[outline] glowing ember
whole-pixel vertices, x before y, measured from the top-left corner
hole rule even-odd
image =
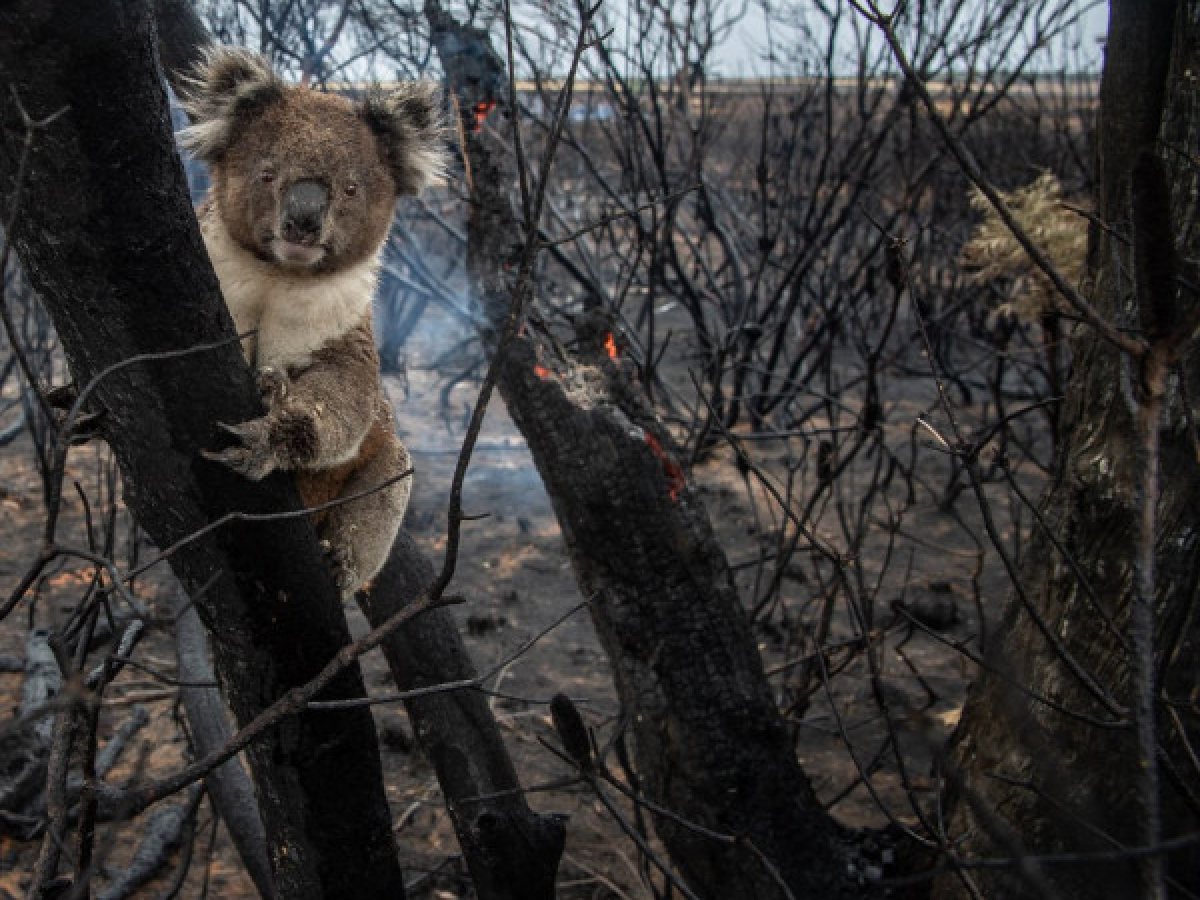
[[[534,372],[536,376],[542,379],[547,379],[553,374],[550,370],[540,364],[534,366]]]
[[[677,502],[686,481],[683,471],[679,464],[667,454],[657,439],[649,432],[645,432],[644,437],[646,443],[661,463],[668,490],[668,494],[672,502]]]
[[[485,120],[496,105],[495,101],[486,101],[475,104],[472,111],[474,116],[474,129],[475,133],[480,131]]]
[[[607,354],[611,360],[616,361],[619,355],[617,346],[613,334],[608,332],[605,339],[604,348]]]

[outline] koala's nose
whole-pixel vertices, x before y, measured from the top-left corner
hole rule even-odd
[[[284,239],[290,242],[309,245],[315,244],[319,238],[328,204],[330,192],[328,186],[322,182],[314,180],[304,180],[293,183],[285,195],[283,204],[282,227]]]

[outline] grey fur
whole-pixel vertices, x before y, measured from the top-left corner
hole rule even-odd
[[[211,163],[216,162],[230,145],[240,116],[251,115],[255,107],[281,97],[286,85],[260,55],[244,49],[213,45],[206,49],[193,74],[184,79],[186,94],[181,99],[183,107],[192,120],[192,124],[181,132],[180,141],[199,158]]]

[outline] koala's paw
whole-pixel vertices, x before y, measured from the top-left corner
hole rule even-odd
[[[236,437],[240,443],[219,451],[201,451],[204,457],[224,465],[241,475],[255,481],[260,480],[279,467],[270,439],[270,422],[264,417],[233,425],[218,423],[219,427]]]
[[[349,547],[333,543],[327,539],[320,541],[321,548],[324,552],[333,571],[335,580],[344,600],[352,598],[362,584],[353,560],[353,556]]]
[[[288,393],[289,382],[286,373],[274,367],[268,366],[257,370],[257,383],[262,401],[269,411],[273,409],[283,401]]]

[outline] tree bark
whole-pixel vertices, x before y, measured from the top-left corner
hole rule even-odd
[[[799,766],[772,698],[729,568],[698,497],[685,482],[668,433],[641,401],[625,367],[605,355],[603,330],[583,330],[574,350],[528,324],[510,347],[497,385],[531,452],[556,511],[578,580],[612,665],[620,698],[633,734],[641,789],[649,799],[694,824],[741,839],[735,844],[715,841],[662,814],[655,818],[656,830],[690,888],[703,898],[783,898],[783,882],[795,898],[831,898],[862,894],[848,883],[833,827]],[[488,131],[474,132],[466,123],[464,151],[473,186],[468,218],[468,267],[473,291],[486,319],[484,342],[490,353],[511,301],[510,269],[525,230],[509,199],[516,181],[514,162]],[[431,0],[425,6],[445,72],[463,110],[472,108],[480,85],[504,84],[504,73],[480,73],[480,62],[499,57],[477,45],[486,37],[463,28]],[[778,870],[778,877],[764,864],[759,852]]]
[[[476,690],[431,693],[406,704],[420,750],[433,762],[479,900],[549,900],[555,896],[555,879],[566,833],[561,819],[535,814],[526,803],[517,775],[486,699]],[[451,614],[436,609],[401,627],[382,647],[397,689],[405,691],[474,678],[476,673]],[[419,595],[433,581],[433,569],[409,536],[400,533],[385,565],[368,592],[359,594],[358,602],[373,627],[380,624]],[[177,90],[211,37],[187,0],[154,0],[159,24],[159,54],[168,80]]]
[[[16,96],[35,119],[67,108],[53,125],[37,133],[12,237],[23,265],[54,320],[76,385],[84,386],[107,367],[140,353],[180,350],[235,335],[205,255],[174,147],[157,58],[154,21],[146,2],[25,2],[6,3],[0,13],[0,193],[11,208],[24,131],[12,98]],[[168,547],[226,513],[299,510],[298,498],[288,477],[274,477],[255,485],[198,456],[221,442],[216,422],[240,422],[261,413],[253,380],[235,341],[218,348],[165,361],[133,364],[99,381],[88,407],[103,415],[101,429],[121,466],[127,505],[159,547]],[[212,634],[217,669],[235,716],[242,723],[313,675],[350,639],[336,589],[306,517],[281,521],[231,523],[177,551],[171,564]],[[278,894],[282,897],[403,897],[372,718],[366,709],[298,715],[253,745],[250,753]],[[322,698],[362,697],[361,674],[352,666]]]
[[[1131,727],[1104,728],[1051,709],[1012,687],[1018,683],[1078,714],[1111,718],[1035,626],[1030,616],[1013,599],[987,657],[1000,675],[983,676],[971,692],[949,761],[960,782],[949,819],[949,836],[963,857],[1012,856],[1011,836],[1019,835],[1025,853],[1106,852],[1141,845],[1137,747]],[[1029,595],[1068,653],[1129,711],[1135,705],[1134,661],[1128,648],[1141,510],[1141,479],[1146,460],[1137,431],[1138,366],[1083,328],[1073,342],[1074,367],[1063,412],[1059,475],[1042,502],[1042,513],[1060,543],[1072,553],[1095,595],[1095,605],[1048,541],[1033,540],[1024,575]],[[1196,172],[1193,154],[1200,136],[1200,93],[1194,73],[1200,65],[1200,5],[1191,0],[1113,0],[1098,131],[1097,214],[1123,235],[1131,231],[1130,174],[1139,152],[1152,149],[1163,160],[1172,194],[1166,238],[1187,236],[1179,255],[1196,259],[1200,238],[1184,225],[1195,208]],[[1181,381],[1168,390],[1161,430],[1161,492],[1157,500],[1156,568],[1157,714],[1165,840],[1197,831],[1195,765],[1186,750],[1200,738],[1200,722],[1178,702],[1194,695],[1200,634],[1194,610],[1200,563],[1200,470],[1196,461],[1194,397],[1200,396],[1200,354],[1191,351],[1180,366]],[[1139,312],[1132,308],[1134,253],[1127,244],[1094,228],[1089,256],[1092,303],[1109,321],[1136,330]],[[1134,860],[1045,867],[1042,874],[1061,897],[1123,898],[1142,896]],[[1030,897],[1027,881],[1011,871],[989,870],[942,878],[934,893],[938,898],[966,896],[966,877],[988,898]],[[1190,847],[1168,857],[1168,876],[1195,893],[1200,886],[1200,863]]]
[[[417,742],[434,766],[478,897],[482,900],[554,900],[556,874],[566,835],[562,819],[538,815],[528,808],[515,770],[485,696],[474,688],[428,694],[405,702]],[[383,649],[395,682],[401,690],[412,690],[477,677],[452,615],[446,610],[431,610],[407,624],[385,641]],[[434,580],[435,571],[406,532],[400,532],[386,566],[376,578],[370,592],[359,596],[362,608],[374,627],[419,596]]]

